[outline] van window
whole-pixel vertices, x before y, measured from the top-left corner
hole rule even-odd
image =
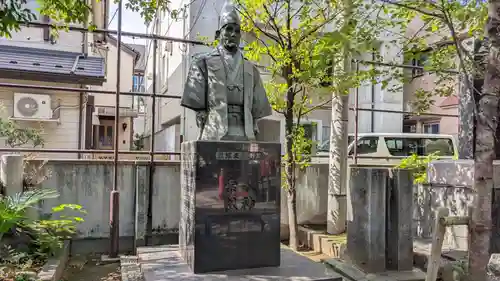
[[[409,156],[413,154],[417,154],[419,156],[426,156],[432,153],[436,153],[441,156],[453,156],[454,154],[453,144],[451,139],[441,138],[412,138],[390,137],[386,137],[385,142],[389,152],[393,156]]]
[[[437,155],[444,156],[453,156],[454,154],[454,148],[452,140],[442,138],[444,139],[423,139],[423,151],[424,155],[428,155],[432,153],[436,153]]]
[[[317,151],[320,152],[329,152],[330,144],[330,139],[327,139],[317,146]],[[348,137],[348,146],[353,142],[354,138],[354,136],[350,135]]]
[[[373,153],[377,152],[378,144],[379,137],[363,137],[358,140],[357,145],[357,149],[356,154],[359,155]],[[354,153],[354,149],[352,147],[348,155],[352,155]]]

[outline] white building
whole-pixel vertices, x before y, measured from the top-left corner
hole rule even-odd
[[[219,13],[225,0],[205,1],[172,0],[171,9],[177,9],[185,7],[184,17],[178,21],[171,20],[168,15],[162,13],[148,28],[148,33],[193,40],[198,40],[202,37],[213,39],[218,27]],[[163,151],[179,151],[181,140],[195,140],[198,130],[195,123],[194,112],[180,107],[180,99],[160,99],[157,103],[156,125],[154,129],[156,138],[155,149]],[[157,51],[157,91],[171,95],[181,96],[191,57],[195,54],[209,51],[209,47],[170,42],[161,42]],[[351,107],[354,106],[354,93],[358,91],[360,107],[391,110],[403,110],[403,93],[395,93],[382,89],[380,85],[373,85],[369,84],[353,90],[350,99]],[[403,115],[392,113],[368,112],[364,111],[359,113],[359,132],[402,132],[403,122]],[[329,139],[331,116],[331,111],[327,108],[316,110],[303,119],[303,123],[315,123],[318,127],[311,127],[313,138],[319,141]],[[258,138],[269,141],[284,141],[284,117],[276,113],[258,123],[262,133]],[[153,73],[152,64],[153,55],[152,48],[148,48],[147,87],[151,92]],[[384,45],[379,52],[385,57],[389,57],[392,61],[399,48],[387,49]],[[349,128],[350,132],[354,132],[353,113],[351,110]],[[262,79],[266,81],[266,74],[262,72]],[[145,130],[151,132],[150,124]],[[371,60],[371,55],[364,59]],[[398,62],[402,63],[402,57]]]
[[[0,82],[37,86],[81,88],[83,92],[67,91],[55,91],[48,88],[44,89],[0,88],[0,101],[3,106],[0,117],[5,120],[9,119],[22,128],[42,129],[42,137],[45,142],[44,149],[113,149],[113,135],[119,133],[119,149],[129,149],[132,141],[133,120],[138,114],[132,107],[132,96],[122,96],[120,100],[120,127],[114,129],[115,95],[101,94],[91,91],[96,90],[115,91],[117,74],[116,62],[117,50],[117,42],[115,38],[89,33],[60,31],[58,38],[51,36],[49,28],[22,27],[20,31],[12,33],[12,38],[0,38]],[[132,91],[133,83],[134,67],[140,56],[131,46],[122,43],[121,54],[121,91],[126,92]],[[107,1],[93,1],[95,15],[92,21],[98,23],[107,22]],[[58,153],[54,154],[40,154],[35,156],[46,158],[63,158],[96,157],[96,155],[72,153]],[[25,6],[35,12],[38,4],[35,0],[29,0]],[[49,18],[41,17],[41,22],[49,22]],[[1,141],[0,146],[8,146]],[[107,27],[101,24],[101,28]]]

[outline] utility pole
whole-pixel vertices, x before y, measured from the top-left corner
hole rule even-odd
[[[346,211],[347,207],[346,196],[347,157],[348,137],[348,126],[349,106],[348,108],[349,95],[344,93],[344,91],[340,91],[332,94],[331,128],[330,138],[328,192],[327,232],[330,234],[339,234],[345,232],[346,226]],[[345,7],[343,29],[344,34],[348,33],[352,27],[350,25],[350,19],[352,11],[352,0],[344,0]],[[351,70],[351,62],[349,46],[349,42],[347,40],[344,44],[343,73],[349,73]]]

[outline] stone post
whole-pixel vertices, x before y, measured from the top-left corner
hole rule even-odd
[[[413,181],[411,172],[408,170],[392,169],[388,183],[388,195],[387,193],[388,211],[386,232],[387,248],[387,269],[398,271],[411,271],[413,268],[413,234],[412,230],[413,208]]]
[[[348,199],[347,253],[349,258],[354,264],[367,273],[376,273],[390,270],[403,271],[411,271],[413,267],[413,235],[412,231],[413,197],[413,185],[411,172],[407,170],[400,170],[381,167],[351,166]]]
[[[368,273],[383,272],[386,266],[386,241],[385,236],[386,214],[386,181],[389,170],[386,168],[380,168],[358,167],[351,166],[350,171],[350,180],[348,198],[348,203],[349,215],[347,219],[347,252],[349,257],[353,264]]]
[[[149,179],[149,170],[147,166],[141,165],[135,165],[134,169],[135,183],[135,196],[136,194],[135,202],[136,206],[135,211],[135,246],[145,246],[146,235],[147,229],[147,215],[148,201]]]
[[[23,176],[24,172],[23,161],[23,155],[1,155],[0,172],[0,180],[3,185],[5,189],[5,195],[10,196],[23,192]]]

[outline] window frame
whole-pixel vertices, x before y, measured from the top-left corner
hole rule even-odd
[[[378,136],[361,136],[363,137],[359,137],[355,145],[357,149],[356,150],[356,155],[360,155],[373,154],[378,152],[379,151],[379,147],[380,137]],[[372,139],[375,140],[375,144],[376,146],[375,151],[371,152],[361,152],[360,154],[359,146],[361,141],[370,140],[368,139]],[[348,152],[348,156],[352,156],[354,153],[354,145],[353,145]]]
[[[323,143],[322,142],[323,124],[322,120],[316,119],[302,119],[304,120],[300,120],[300,124],[302,125],[309,124],[313,124],[314,122],[316,129],[316,140],[317,144]],[[285,153],[285,149],[284,145],[285,141],[285,134],[286,136],[285,129],[285,121],[282,117],[280,120],[280,141],[282,145],[282,155],[286,154]],[[294,125],[298,123],[294,120]]]
[[[423,133],[430,134],[440,134],[440,122],[427,122],[422,124]],[[437,126],[437,132],[433,132],[432,126]],[[431,132],[427,132],[426,130],[426,126],[427,127],[431,129]]]
[[[439,155],[445,157],[454,156],[454,149],[453,140],[446,138],[432,138],[420,137],[408,138],[393,136],[395,137],[384,137],[384,141],[387,151],[390,156],[401,157],[407,157],[412,155],[416,153],[420,157],[425,157],[431,153],[427,153],[426,148],[428,144],[424,145],[425,140],[445,140],[450,149],[449,154]],[[395,149],[391,149],[389,143],[387,142],[393,140],[397,141],[401,139],[402,143],[401,152],[397,153],[391,152]],[[417,143],[416,149],[413,149],[406,145],[410,140]]]

